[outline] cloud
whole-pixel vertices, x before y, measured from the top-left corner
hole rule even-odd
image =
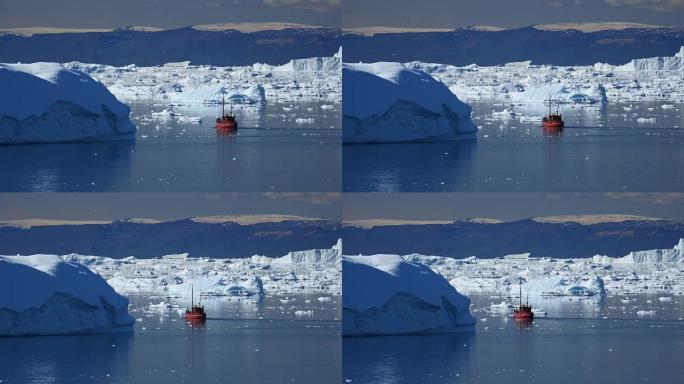
[[[643,9],[662,12],[666,12],[684,8],[684,0],[551,0],[547,2],[547,6],[556,8],[577,6],[588,7],[606,6],[615,7],[627,7]]]
[[[629,6],[646,9],[653,10],[661,12],[667,12],[684,6],[684,0],[604,0],[607,4],[614,7]]]
[[[287,7],[311,10],[318,12],[329,12],[337,10],[340,8],[342,0],[262,0],[267,5],[273,7]]]
[[[318,205],[327,205],[337,203],[340,201],[340,193],[283,193],[267,192],[262,194],[265,198],[277,200],[277,199],[308,203]]]
[[[623,199],[650,203],[660,205],[672,204],[684,202],[684,193],[604,193],[605,196],[611,199]]]

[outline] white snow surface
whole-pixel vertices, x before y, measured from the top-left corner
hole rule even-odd
[[[37,254],[29,256],[0,256],[0,332],[0,336],[42,335],[99,332],[125,329],[135,321],[128,313],[128,299],[120,295],[99,276],[80,264],[66,261],[58,256]]]
[[[154,101],[179,105],[220,104],[225,91],[226,102],[238,104],[260,104],[270,101],[327,101],[339,103],[341,99],[341,51],[330,57],[297,59],[279,66],[257,63],[250,66],[230,66],[226,67],[203,65],[193,65],[187,62],[148,67],[129,65],[121,67],[73,62],[63,64],[68,68],[79,69],[106,85],[112,93],[122,100],[129,101]]]
[[[371,256],[343,256],[344,283],[343,304],[343,335],[350,336],[427,333],[432,332],[446,332],[460,330],[471,330],[476,321],[469,312],[470,300],[459,293],[440,275],[424,265],[407,261],[396,255],[373,255]]]
[[[378,62],[376,63],[343,64],[342,74],[344,91],[343,98],[343,143],[362,143],[453,140],[475,132],[476,128],[470,119],[471,107],[462,102],[442,83],[421,70],[408,68],[400,63]]]
[[[66,68],[60,64],[39,62],[30,64],[0,64],[0,139],[0,143],[29,143],[132,138],[136,129],[129,119],[130,108],[121,102],[100,83],[82,72]]]
[[[268,294],[320,293],[337,294],[341,292],[340,249],[337,245],[330,249],[319,249],[291,252],[279,259],[256,255],[249,258],[228,259],[179,256],[144,259],[132,257],[117,259],[99,256],[87,256],[74,254],[63,256],[64,259],[82,263],[100,275],[119,292],[129,294],[133,293],[156,294],[171,296],[190,296],[192,286],[197,296],[257,296]]]
[[[458,98],[467,102],[474,101],[495,101],[507,103],[541,103],[550,97],[557,102],[582,105],[591,104],[600,106],[607,102],[652,101],[662,101],[679,102],[684,101],[684,46],[674,56],[635,59],[626,64],[617,66],[601,63],[585,66],[570,66],[536,65],[526,62],[494,66],[480,66],[473,64],[461,67],[436,63],[410,62],[405,64],[408,68],[421,70],[445,83]]]

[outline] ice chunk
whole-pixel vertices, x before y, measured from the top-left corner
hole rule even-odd
[[[102,332],[116,330],[130,330],[134,320],[128,313],[128,299],[120,295],[99,276],[80,264],[67,262],[58,256],[50,255],[34,255],[30,256],[0,256],[0,332],[0,336],[69,334],[74,333]]]
[[[471,107],[462,102],[442,83],[421,70],[408,68],[400,63],[379,62],[370,64],[343,64],[343,143],[368,143],[422,141],[453,140],[476,132],[477,128],[471,121]]]
[[[616,261],[624,263],[660,263],[664,262],[669,263],[680,263],[684,262],[684,238],[679,240],[677,245],[670,249],[658,249],[632,252]]]
[[[605,88],[599,84],[540,84],[520,87],[518,92],[511,92],[510,97],[512,101],[524,103],[541,103],[548,102],[549,98],[553,102],[575,104],[606,104],[607,100]]]
[[[600,277],[596,276],[586,280],[574,279],[570,279],[560,276],[555,276],[543,278],[533,279],[523,284],[521,288],[524,295],[557,296],[582,296],[605,295],[604,282]]]
[[[31,64],[0,64],[0,140],[0,144],[59,142],[87,140],[103,140],[127,138],[133,138],[136,129],[129,119],[130,108],[119,101],[109,92],[105,86],[80,71],[67,69],[56,63],[35,63]]]
[[[381,335],[472,330],[475,320],[469,311],[470,300],[456,291],[444,278],[425,265],[409,262],[396,255],[374,255],[372,256],[343,256],[343,335]]]

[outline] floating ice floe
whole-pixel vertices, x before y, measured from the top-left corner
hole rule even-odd
[[[476,320],[470,313],[470,300],[456,291],[443,277],[424,265],[409,262],[396,255],[375,255],[371,256],[343,256],[343,267],[343,336],[407,334],[472,330]]]
[[[135,321],[128,313],[128,299],[120,295],[98,275],[82,265],[68,262],[55,255],[34,255],[30,256],[0,256],[0,332],[0,336],[39,335],[47,335],[132,330],[131,326]]]
[[[408,68],[401,63],[380,62],[368,64],[343,64],[342,75],[344,91],[343,96],[343,143],[373,143],[454,140],[476,132],[477,128],[471,121],[471,108],[460,100],[441,82],[422,71]]]
[[[57,63],[35,63],[31,64],[0,64],[0,144],[37,143],[47,143],[92,140],[134,139],[136,128],[129,119],[130,108],[116,99],[105,86],[83,73],[76,70],[70,70]]]

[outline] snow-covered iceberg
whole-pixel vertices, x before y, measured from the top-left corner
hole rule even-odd
[[[290,252],[286,255],[275,260],[272,262],[279,263],[324,263],[336,263],[340,261],[342,249],[342,240],[338,238],[338,242],[331,248],[327,249],[317,249],[301,251],[294,251]]]
[[[257,63],[253,65],[253,70],[261,72],[338,72],[341,70],[342,58],[342,46],[332,57],[317,57],[301,59],[294,59],[285,64],[277,66],[272,66],[267,64]]]
[[[684,237],[673,248],[667,249],[658,249],[638,251],[634,251],[623,257],[619,258],[613,258],[601,255],[597,255],[593,257],[594,262],[605,263],[609,263],[613,262],[620,263],[636,264],[643,263],[684,263]]]
[[[623,72],[665,71],[684,71],[684,46],[682,46],[678,52],[673,56],[663,57],[655,57],[634,59],[624,65],[614,66],[602,63],[597,63],[594,67],[599,70],[611,70]]]
[[[526,86],[520,85],[514,91],[509,93],[511,101],[518,103],[548,103],[549,99],[556,103],[579,104],[606,104],[607,100],[605,88],[599,84],[545,84],[541,85],[530,85]]]
[[[375,255],[371,256],[343,256],[342,262],[343,274],[343,336],[411,334],[470,330],[474,329],[475,320],[469,310],[470,300],[456,291],[443,277],[424,265],[410,262],[397,255]]]
[[[470,119],[471,111],[470,106],[462,102],[442,83],[419,69],[410,69],[400,63],[379,62],[367,64],[343,64],[342,74],[343,88],[343,143],[373,143],[454,140],[476,132],[477,128]]]
[[[58,256],[50,255],[33,255],[31,256],[0,256],[0,332],[0,336],[43,335],[100,332],[119,330],[130,330],[134,320],[128,313],[128,299],[120,295],[98,275],[81,265],[67,262]]]
[[[82,72],[67,69],[58,63],[35,63],[31,64],[0,64],[0,140],[1,144],[60,142],[87,140],[106,140],[128,138],[133,138],[136,128],[129,119],[130,110],[128,106],[120,102],[101,84]]]

